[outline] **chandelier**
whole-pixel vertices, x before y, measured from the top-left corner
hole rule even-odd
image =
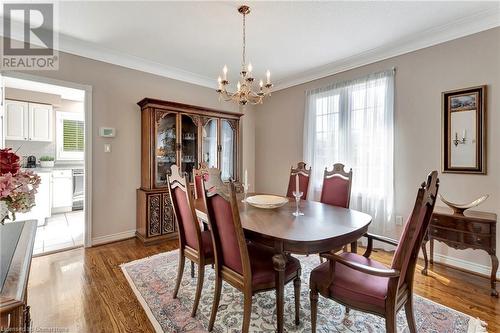
[[[228,69],[226,65],[223,67],[222,76],[218,76],[218,87],[217,92],[219,95],[219,100],[232,101],[237,102],[241,105],[246,105],[247,103],[256,104],[262,104],[265,96],[270,96],[272,84],[270,80],[270,71],[267,69],[266,76],[266,83],[264,84],[263,80],[259,80],[259,88],[255,91],[254,83],[255,79],[252,75],[252,63],[246,64],[246,17],[250,12],[250,6],[243,5],[238,8],[238,12],[243,15],[243,38],[242,61],[240,77],[236,85],[236,92],[233,93],[226,91],[229,84],[227,77]]]

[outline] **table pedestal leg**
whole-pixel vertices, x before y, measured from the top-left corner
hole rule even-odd
[[[274,268],[276,272],[275,276],[276,296],[277,320],[277,328],[276,332],[281,333],[283,332],[284,302],[284,285],[285,275],[284,277],[286,262],[286,258],[283,253],[273,255],[273,262]]]

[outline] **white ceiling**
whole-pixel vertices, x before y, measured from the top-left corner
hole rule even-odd
[[[247,57],[252,63],[256,77],[263,77],[266,69],[270,69],[277,89],[286,87],[340,71],[494,27],[500,25],[500,2],[291,2],[249,2],[253,12],[247,17]],[[241,17],[236,10],[241,2],[76,2],[59,2],[59,44],[61,50],[206,86],[215,87],[217,78],[224,64],[228,65],[230,73],[229,79],[234,82],[240,66],[241,52]]]

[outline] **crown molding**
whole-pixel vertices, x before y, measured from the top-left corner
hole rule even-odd
[[[166,65],[139,57],[125,54],[109,49],[98,46],[92,43],[88,43],[68,36],[59,34],[59,50],[63,52],[113,64],[124,67],[173,79],[209,88],[216,89],[216,79],[201,75],[171,66]]]
[[[484,10],[415,34],[409,37],[398,40],[386,45],[368,50],[350,57],[344,58],[337,61],[289,76],[275,82],[273,91],[277,91],[369,64],[411,52],[483,31],[500,26],[500,4],[498,7]],[[215,89],[215,82],[214,78],[209,77],[135,56],[125,54],[68,36],[63,34],[59,34],[58,47],[59,51],[100,61],[197,85]],[[22,40],[23,31],[21,26],[13,24],[13,38]]]
[[[498,8],[489,9],[478,12],[430,29],[420,32],[386,45],[368,50],[353,56],[346,58],[287,77],[275,83],[273,91],[277,91],[329,76],[352,69],[394,57],[463,37],[500,26],[500,4]]]

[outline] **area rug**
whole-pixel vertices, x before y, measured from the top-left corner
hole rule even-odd
[[[177,272],[178,250],[160,254],[121,265],[124,274],[139,301],[157,332],[206,332],[213,298],[215,273],[208,265],[206,269],[204,286],[196,318],[190,317],[197,280],[190,277],[190,265],[187,263],[177,300],[172,298]],[[486,332],[485,324],[478,319],[415,295],[415,316],[419,333],[471,333]],[[376,316],[352,310],[347,315],[344,306],[320,297],[318,308],[318,332],[339,332],[380,333],[385,332],[385,320]],[[297,256],[302,264],[302,275],[300,325],[294,325],[294,302],[293,283],[285,286],[285,332],[310,332],[310,308],[308,283],[310,271],[318,264],[318,256]],[[226,283],[223,283],[221,299],[213,332],[224,333],[241,331],[243,298],[241,293]],[[250,327],[250,332],[274,332],[276,320],[275,307],[275,292],[271,291],[254,295]],[[397,318],[398,332],[409,332],[404,311],[400,310]]]

